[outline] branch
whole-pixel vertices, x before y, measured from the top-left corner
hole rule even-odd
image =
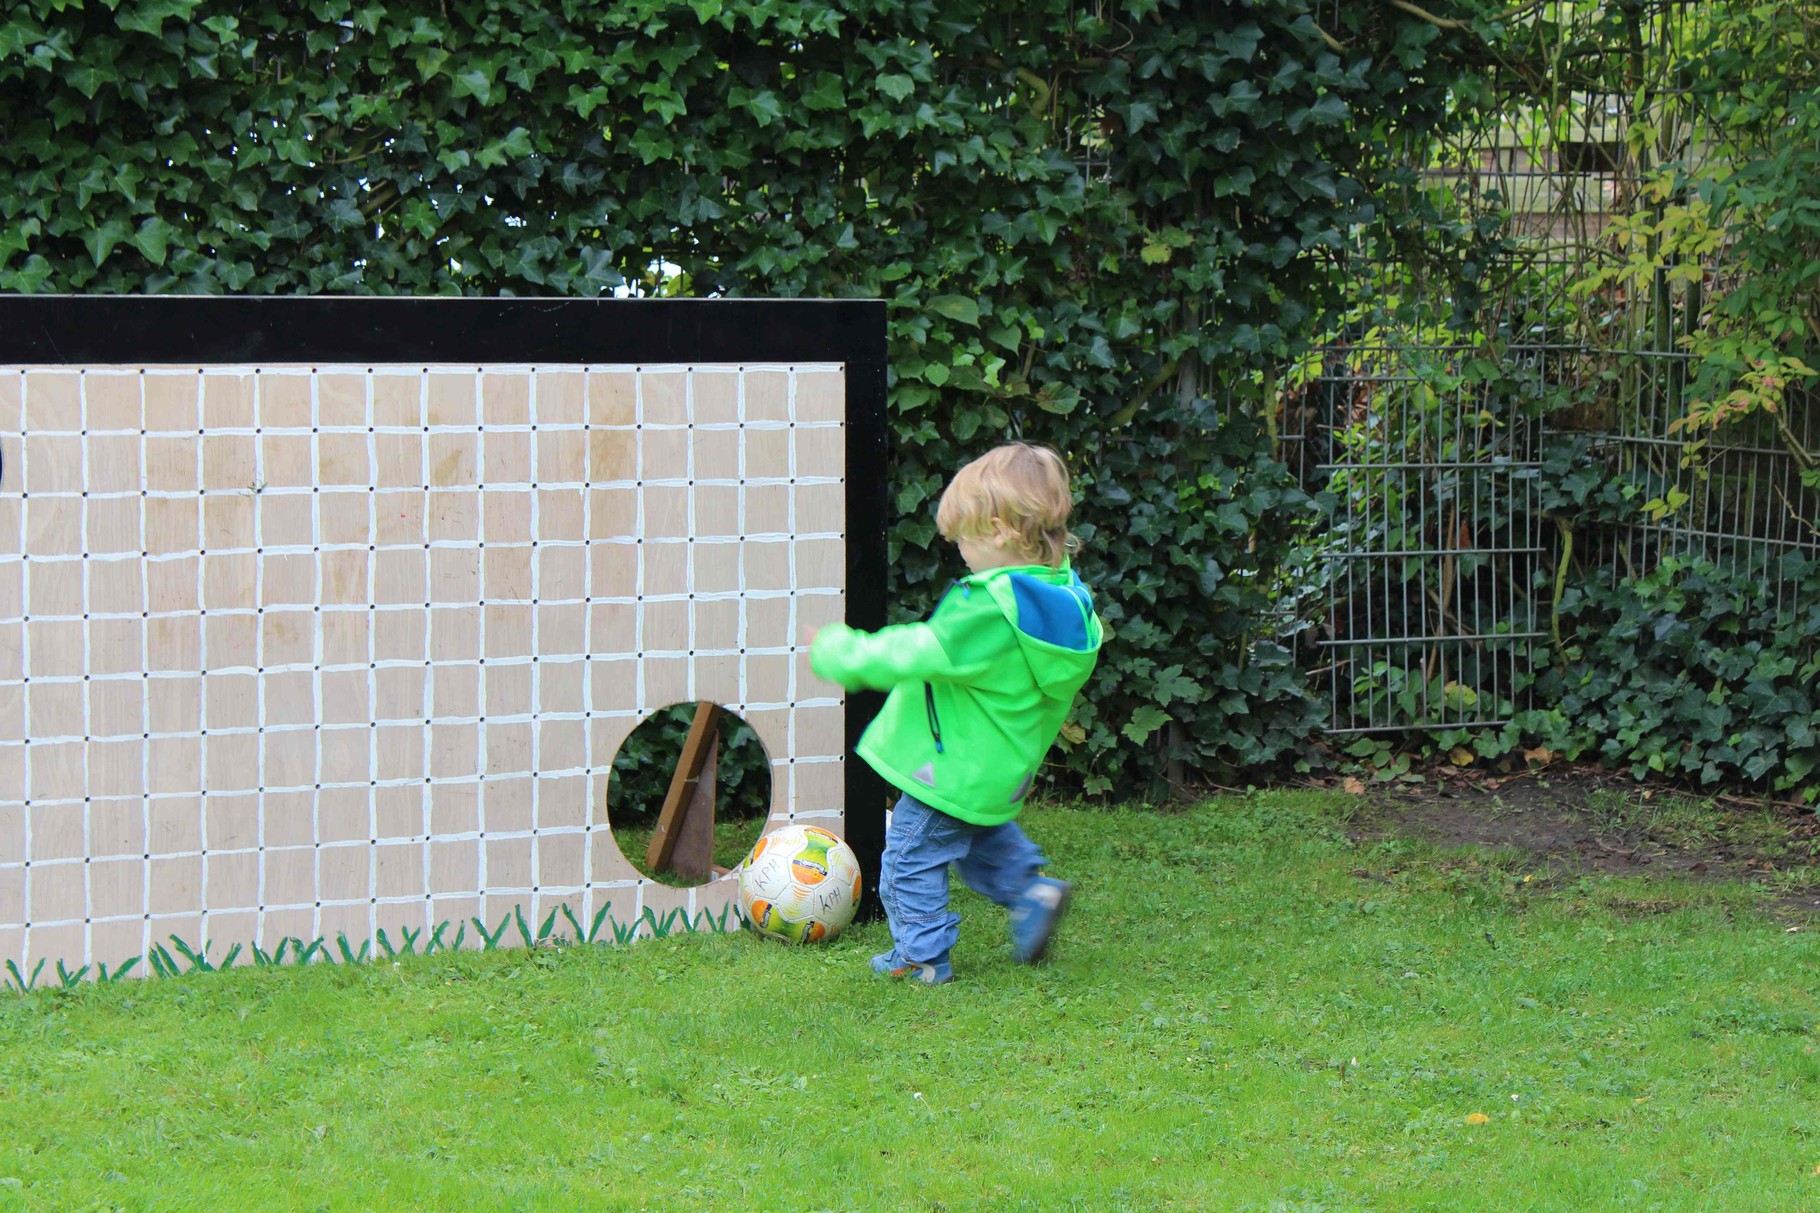
[[[1794,507],[1782,487],[1778,485],[1776,491],[1790,517],[1816,537],[1816,539],[1820,539],[1820,530],[1815,527],[1814,523],[1801,516]]]
[[[1472,27],[1468,22],[1442,17],[1432,13],[1407,0],[1388,0],[1391,6],[1439,28],[1470,31]]]
[[[1407,0],[1388,0],[1392,6],[1410,15],[1440,28],[1476,33],[1470,22],[1439,16]],[[1487,19],[1494,24],[1500,24],[1528,14],[1542,7],[1549,0],[1523,0]],[[1316,31],[1328,47],[1336,53],[1344,53],[1349,47],[1317,24]]]
[[[990,67],[998,71],[1011,70],[1016,79],[1033,89],[1035,96],[1030,106],[1032,113],[1040,115],[1050,107],[1055,93],[1055,84],[1045,79],[1024,65],[1010,67],[998,55],[988,54],[981,58]]]
[[[1554,592],[1551,605],[1551,631],[1557,661],[1561,660],[1562,644],[1560,621],[1561,606],[1564,596],[1569,567],[1573,553],[1574,530],[1568,518],[1556,515],[1555,520],[1561,539],[1561,552],[1556,573]]]
[[[1543,7],[1550,0],[1525,0],[1489,19],[1494,23],[1501,23],[1525,15],[1529,12]]]
[[[1799,467],[1804,471],[1812,471],[1816,466],[1816,457],[1805,446],[1794,433],[1779,406],[1768,410],[1774,420],[1779,436]]]
[[[1155,376],[1144,384],[1135,398],[1110,419],[1109,426],[1114,429],[1122,427],[1130,422],[1149,398],[1160,388],[1177,374],[1180,364],[1180,358],[1169,361]]]
[[[367,197],[360,205],[363,216],[369,223],[377,221],[389,212],[402,198],[402,192],[396,182],[388,181],[369,191]]]

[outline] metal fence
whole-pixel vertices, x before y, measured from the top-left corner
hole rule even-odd
[[[1544,433],[1544,419],[1510,407],[1478,386],[1462,382],[1458,363],[1472,352],[1462,348],[1353,345],[1330,351],[1287,435],[1305,482],[1331,490],[1335,504],[1323,554],[1329,563],[1327,610],[1317,669],[1329,698],[1329,732],[1349,734],[1410,726],[1467,727],[1506,720],[1522,689],[1531,643],[1540,637],[1531,587],[1545,555],[1536,493]]]
[[[1673,423],[1684,414],[1691,362],[1681,338],[1700,322],[1707,283],[1657,287],[1644,298],[1580,290],[1587,268],[1612,255],[1609,221],[1643,204],[1640,160],[1623,136],[1636,119],[1649,119],[1659,141],[1643,159],[1699,161],[1698,126],[1686,118],[1700,6],[1687,0],[1643,0],[1626,6],[1546,5],[1557,16],[1578,14],[1582,27],[1551,27],[1560,74],[1538,87],[1534,78],[1495,81],[1510,103],[1465,137],[1417,150],[1422,185],[1439,210],[1490,234],[1467,248],[1451,275],[1385,258],[1381,246],[1360,251],[1363,304],[1336,326],[1317,366],[1286,392],[1279,424],[1284,456],[1309,488],[1330,491],[1336,504],[1323,541],[1329,566],[1327,608],[1310,659],[1328,697],[1332,734],[1500,725],[1524,708],[1545,645],[1554,568],[1564,554],[1557,520],[1545,514],[1541,480],[1550,444],[1584,438],[1595,461],[1664,503],[1640,521],[1582,537],[1573,566],[1635,577],[1673,555],[1761,569],[1761,590],[1791,613],[1798,603],[1775,558],[1785,552],[1820,553],[1820,496],[1803,482],[1797,460],[1764,418],[1711,435],[1696,457]],[[1804,399],[1783,414],[1807,449],[1820,445],[1820,410]]]
[[[1597,555],[1622,576],[1633,576],[1669,558],[1695,558],[1755,573],[1761,592],[1774,601],[1779,613],[1790,618],[1804,604],[1780,557],[1789,553],[1820,556],[1820,494],[1802,480],[1799,463],[1768,420],[1759,417],[1721,432],[1697,458],[1686,458],[1686,443],[1668,429],[1678,413],[1674,397],[1657,387],[1638,394],[1610,432],[1601,435],[1621,473],[1659,486],[1678,503],[1659,518],[1636,521],[1608,536]],[[1820,403],[1808,392],[1792,398],[1784,415],[1796,440],[1809,451],[1820,445]],[[1677,370],[1674,354],[1651,360]]]

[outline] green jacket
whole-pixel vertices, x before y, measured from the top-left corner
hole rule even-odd
[[[955,582],[926,622],[897,625],[869,633],[836,624],[821,630],[811,649],[811,665],[816,675],[850,689],[889,690],[884,706],[858,743],[858,753],[895,787],[955,818],[985,826],[1015,818],[1079,691],[1094,668],[1104,632],[1087,588],[1066,563],[1058,569],[1037,565],[993,569]]]

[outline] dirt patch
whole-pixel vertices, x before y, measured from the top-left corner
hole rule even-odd
[[[1552,768],[1496,780],[1437,774],[1428,784],[1389,790],[1367,789],[1348,830],[1355,842],[1409,837],[1444,847],[1478,847],[1516,851],[1529,857],[1528,867],[1557,876],[1584,874],[1661,875],[1694,880],[1732,880],[1753,884],[1763,892],[1765,907],[1790,917],[1820,918],[1820,823],[1811,812],[1788,805],[1729,797],[1703,797],[1640,785],[1621,775],[1587,768]]]

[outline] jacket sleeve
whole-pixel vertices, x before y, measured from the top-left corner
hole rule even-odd
[[[965,600],[944,606],[931,621],[894,625],[870,633],[836,623],[821,630],[811,648],[811,667],[817,676],[851,689],[887,690],[901,683],[919,681],[965,683],[984,673],[998,657],[1017,646],[1012,625],[983,592],[974,594],[977,604]]]

